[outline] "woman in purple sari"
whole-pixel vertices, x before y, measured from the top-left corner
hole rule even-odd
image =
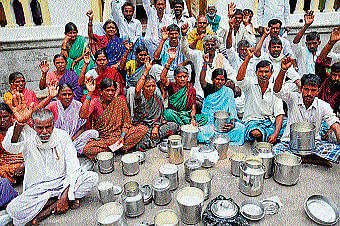
[[[89,18],[88,29],[88,33],[90,40],[90,45],[93,55],[97,50],[105,48],[108,56],[108,66],[117,68],[119,62],[123,56],[126,50],[124,46],[123,39],[120,38],[119,30],[117,25],[114,21],[109,19],[104,23],[103,28],[106,34],[107,35],[99,36],[93,33],[92,23],[94,14],[92,10],[87,11],[87,15]]]
[[[67,61],[66,57],[64,55],[60,54],[56,54],[54,57],[53,61],[57,71],[49,72],[49,65],[46,61],[42,61],[39,66],[42,72],[42,75],[40,80],[39,87],[42,90],[51,85],[52,84],[59,84],[67,83],[71,88],[74,94],[74,99],[80,101],[83,94],[83,87],[78,85],[78,79],[79,77],[75,71],[68,70],[66,69]]]

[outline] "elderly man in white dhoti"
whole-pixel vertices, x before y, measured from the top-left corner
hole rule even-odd
[[[68,208],[75,208],[79,206],[79,199],[88,194],[98,184],[98,175],[94,172],[89,172],[80,167],[79,161],[77,158],[77,152],[70,137],[67,132],[54,127],[53,115],[51,111],[46,109],[39,109],[33,112],[33,106],[28,107],[25,103],[22,94],[15,94],[13,97],[13,103],[12,110],[17,121],[8,131],[4,139],[3,144],[4,149],[11,153],[22,153],[25,161],[25,171],[23,189],[23,193],[11,201],[6,210],[13,220],[14,225],[24,225],[30,222],[34,225],[52,213],[62,213],[68,210]],[[33,119],[33,129],[25,123],[31,118]]]

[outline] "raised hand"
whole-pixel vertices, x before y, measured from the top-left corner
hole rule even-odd
[[[123,43],[125,47],[128,51],[129,52],[131,52],[133,49],[133,43],[128,41],[129,40],[124,40]]]
[[[331,34],[330,38],[330,42],[335,43],[340,40],[340,26],[339,26],[335,28],[334,29]]]
[[[264,29],[264,33],[262,33],[266,36],[268,36],[270,33],[270,28],[269,27],[265,27]]]
[[[42,61],[39,65],[39,66],[43,74],[46,74],[49,70],[49,65],[47,61],[46,60]]]
[[[203,59],[205,63],[209,63],[210,58],[209,57],[209,53],[207,53],[203,55]]]
[[[32,116],[34,103],[32,102],[29,107],[26,105],[24,97],[22,93],[15,92],[13,95],[12,104],[10,106],[13,112],[14,116],[19,123],[26,123],[31,117]]]
[[[168,39],[168,34],[167,27],[165,26],[161,29],[161,34],[163,42],[164,41]]]
[[[57,96],[59,91],[59,87],[56,85],[59,83],[55,82],[53,83],[49,86],[48,87],[49,92],[49,96],[53,98]]]
[[[95,85],[95,80],[91,77],[86,77],[85,79],[85,83],[86,89],[87,89],[89,93],[93,93],[95,89],[96,83]]]
[[[247,57],[251,57],[249,58],[253,57],[253,56],[255,52],[255,48],[253,47],[249,47],[249,49],[248,47],[246,51],[247,53]]]
[[[251,16],[250,16],[249,12],[245,11],[243,13],[243,19],[242,19],[245,26],[249,25],[251,20]]]
[[[168,49],[168,52],[170,60],[172,60],[172,61],[176,58],[177,54],[177,52],[175,47],[172,47]]]
[[[286,71],[287,70],[293,65],[294,61],[295,60],[291,57],[290,56],[283,58],[281,61],[281,69]]]
[[[146,70],[150,71],[149,70],[153,67],[152,66],[150,59],[150,56],[147,56],[145,59],[144,63],[146,68]]]
[[[89,18],[90,22],[91,20],[92,22],[94,15],[92,8],[91,10],[89,10],[86,14]]]
[[[185,25],[184,23],[181,27],[181,31],[183,36],[186,36],[189,29],[189,25],[187,22]]]
[[[236,4],[234,2],[230,2],[232,3],[228,4],[228,17],[230,18],[234,16],[236,12]]]
[[[304,20],[306,25],[311,25],[314,21],[314,14],[313,16],[314,11],[310,10],[304,15]]]

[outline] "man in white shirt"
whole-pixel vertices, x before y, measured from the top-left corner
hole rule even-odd
[[[174,3],[174,7],[173,9],[174,13],[170,15],[170,24],[175,24],[179,27],[181,28],[181,26],[188,23],[189,25],[189,31],[191,31],[195,25],[196,19],[192,17],[188,17],[184,15],[183,16],[184,5],[184,1],[182,0],[174,0],[173,5]]]
[[[284,26],[286,27],[289,26],[290,19],[289,21],[290,9],[289,0],[259,0],[258,5],[257,18],[258,16],[258,26],[266,27],[268,22],[272,19],[276,18],[282,21]]]
[[[166,4],[165,6],[165,0],[154,0],[154,5],[151,5],[150,0],[143,0],[143,6],[145,10],[148,17],[146,33],[144,39],[144,41],[151,57],[153,57],[153,55],[161,41],[162,37],[161,33],[161,29],[171,24],[170,16],[166,14],[165,13]]]
[[[276,78],[277,77],[281,67],[281,61],[285,56],[283,50],[283,44],[281,40],[277,37],[270,39],[269,46],[269,53],[262,53],[262,55],[260,55],[260,60],[264,60],[263,59],[271,61],[273,65],[273,75],[271,79],[271,83],[274,83]],[[299,73],[292,67],[288,69],[287,73],[286,82],[289,82],[292,91],[298,91],[300,86],[300,79],[301,77]],[[257,50],[260,49],[257,45]],[[262,43],[258,44],[259,45]]]
[[[314,74],[304,74],[301,80],[301,93],[296,92],[292,92],[283,85],[285,74],[289,67],[293,64],[293,60],[290,56],[282,60],[282,64],[280,72],[274,84],[274,91],[277,96],[287,103],[288,107],[288,117],[287,126],[282,137],[282,142],[274,146],[273,150],[276,154],[284,152],[295,152],[291,150],[289,146],[290,138],[290,127],[293,123],[304,122],[314,123],[316,132],[315,137],[316,141],[315,148],[311,152],[311,153],[329,161],[335,162],[339,163],[340,150],[340,146],[332,143],[321,142],[320,131],[323,119],[329,127],[334,131],[338,142],[340,141],[340,123],[339,119],[335,114],[329,104],[317,97],[321,83],[319,77]],[[302,159],[306,161],[306,158]]]
[[[142,35],[142,26],[140,21],[134,18],[133,17],[135,10],[135,6],[130,2],[126,2],[122,5],[121,10],[119,7],[118,9],[119,2],[118,0],[116,1],[112,1],[111,8],[112,6],[112,16],[113,20],[117,23],[119,30],[121,38],[126,39],[127,39],[134,44],[132,53],[129,55],[128,59],[134,59],[135,54],[134,53],[136,49],[139,45],[144,45],[144,43]]]
[[[283,50],[283,54],[285,55],[289,55],[295,58],[295,55],[292,49],[290,41],[286,38],[284,36],[281,32],[282,32],[282,22],[277,19],[273,19],[268,22],[268,28],[265,28],[263,34],[257,44],[261,46],[260,50],[257,50],[255,53],[256,56],[259,56],[261,54],[257,52],[261,50],[261,53],[268,53],[269,51],[269,43],[272,38],[279,38],[282,42]]]
[[[255,45],[256,41],[255,35],[253,32],[251,21],[251,17],[248,13],[244,15],[242,10],[240,9],[235,9],[236,5],[232,3],[232,4],[229,5],[229,11],[228,18],[229,16],[229,21],[228,23],[221,23],[218,31],[217,32],[218,36],[221,38],[223,43],[226,43],[228,49],[230,44],[235,48],[237,48],[237,43],[242,40],[247,40],[251,45]],[[229,27],[225,26],[229,23]],[[233,41],[228,41],[228,39]]]
[[[299,32],[295,37],[293,41],[293,49],[298,57],[297,60],[300,75],[307,74],[314,74],[315,72],[315,63],[317,58],[320,54],[322,52],[318,48],[321,42],[320,40],[320,36],[318,32],[311,32],[306,35],[306,40],[305,44],[307,45],[301,45],[300,41],[306,30],[310,27],[314,20],[314,18],[313,11],[310,11],[306,13],[304,17],[305,23],[304,25]]]
[[[180,52],[191,61],[194,62],[195,73],[196,73],[194,85],[196,92],[199,96],[204,97],[204,93],[200,83],[200,76],[202,68],[204,65],[204,61],[203,56],[208,54],[209,61],[206,74],[206,78],[208,83],[212,83],[211,78],[212,73],[215,69],[220,68],[225,69],[227,73],[228,78],[234,81],[236,80],[236,72],[231,66],[227,59],[220,53],[216,52],[219,46],[219,42],[216,35],[208,35],[204,37],[203,42],[204,51],[197,50],[193,50],[189,48],[189,44],[186,36],[188,30],[188,26],[182,26],[182,35],[180,45]]]
[[[286,124],[283,119],[284,114],[282,101],[274,95],[273,89],[273,85],[270,81],[273,71],[272,65],[269,61],[265,60],[260,61],[256,66],[256,71],[257,81],[249,77],[245,78],[247,67],[250,60],[254,54],[254,48],[248,48],[246,57],[238,72],[237,79],[237,84],[245,95],[245,107],[243,120],[246,124],[245,140],[265,141],[273,144],[281,137]]]
[[[13,220],[14,225],[24,225],[30,222],[34,225],[52,213],[62,213],[68,210],[70,205],[71,209],[79,206],[79,199],[86,195],[97,185],[98,179],[97,173],[86,171],[80,166],[76,150],[72,143],[71,138],[66,131],[61,130],[54,127],[53,113],[46,109],[42,109],[36,110],[32,115],[33,107],[27,107],[23,100],[23,95],[13,95],[13,104],[12,109],[17,121],[14,126],[9,129],[3,142],[3,146],[5,150],[11,153],[22,153],[25,161],[25,171],[23,189],[23,193],[11,201],[7,207],[6,211]],[[33,129],[25,123],[32,117],[33,121]]]

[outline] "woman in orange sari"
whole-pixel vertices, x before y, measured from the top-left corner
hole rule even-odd
[[[109,78],[105,78],[100,82],[101,97],[92,99],[92,95],[95,89],[95,81],[90,78],[86,78],[85,84],[89,92],[80,110],[80,117],[89,119],[93,128],[99,132],[99,138],[91,139],[83,149],[83,153],[91,159],[94,160],[98,153],[109,150],[108,147],[116,143],[123,144],[123,150],[125,151],[135,146],[145,135],[148,131],[148,127],[143,125],[133,126],[125,98],[120,96],[116,97],[115,94],[117,87],[115,82]]]
[[[22,154],[12,154],[7,152],[1,145],[4,138],[9,127],[13,126],[13,115],[12,111],[7,104],[3,103],[0,103],[0,178],[6,178],[12,183],[16,183],[18,177],[23,175],[22,173],[24,160]]]

